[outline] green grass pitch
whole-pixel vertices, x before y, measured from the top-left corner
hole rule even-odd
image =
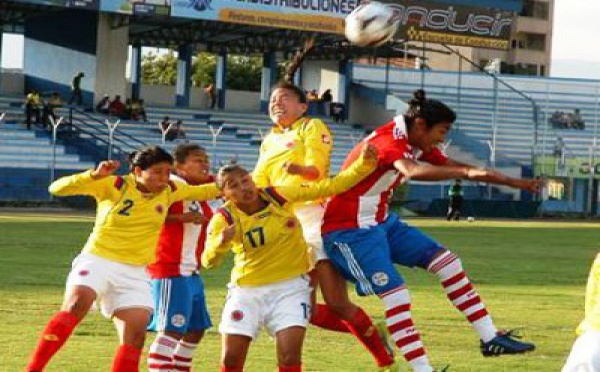
[[[412,294],[414,318],[433,363],[438,366],[450,364],[452,371],[559,371],[574,339],[574,330],[583,313],[584,289],[589,267],[598,249],[598,225],[589,223],[529,222],[488,222],[484,221],[452,223],[440,220],[411,220],[412,224],[420,227],[459,255],[470,277],[486,303],[499,328],[520,328],[526,340],[536,342],[537,350],[528,355],[484,358],[479,354],[477,337],[466,321],[448,302],[435,278],[421,270],[400,269]],[[66,277],[72,260],[78,253],[91,229],[92,221],[89,217],[75,217],[48,215],[0,214],[0,315],[2,350],[0,354],[0,371],[22,371],[41,331],[48,319],[60,306]],[[48,371],[108,371],[118,341],[111,323],[94,311],[83,322],[66,345],[51,362]],[[350,336],[321,330],[311,327],[307,335],[304,352],[305,371],[376,371],[375,365],[365,350]],[[230,268],[229,263],[222,268],[204,273],[208,303],[214,324],[218,324]],[[247,364],[247,371],[275,371],[274,342],[263,332],[251,348]],[[219,336],[214,327],[208,332],[197,353],[194,365],[196,371],[218,371],[220,347]],[[382,320],[382,306],[376,298],[359,298],[352,296],[376,320]],[[147,347],[154,336],[150,334],[146,343]]]

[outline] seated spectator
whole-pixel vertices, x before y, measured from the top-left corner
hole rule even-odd
[[[41,122],[41,114],[42,102],[38,90],[32,90],[26,97],[25,105],[25,109],[27,130],[31,130],[31,122],[32,116],[35,116],[36,125]]]
[[[133,111],[134,115],[136,116],[136,120],[140,120],[141,118],[144,122],[148,122],[144,105],[144,99],[134,100]]]
[[[104,96],[98,103],[95,108],[96,112],[98,112],[104,114],[109,114],[109,110],[110,100],[109,95],[104,95]]]
[[[133,100],[131,99],[126,99],[125,104],[125,113],[123,117],[125,119],[137,120],[137,119],[134,115],[133,108],[134,110],[133,104]]]
[[[310,101],[317,101],[319,99],[318,94],[316,89],[313,89],[307,93],[307,99]]]
[[[322,93],[320,100],[324,102],[332,102],[333,100],[333,96],[331,92],[331,89],[328,89]]]
[[[331,104],[331,115],[334,120],[336,123],[343,122],[344,122],[344,106],[342,103],[336,102]]]
[[[64,103],[61,98],[58,92],[53,92],[48,100],[44,103],[43,108],[43,117],[42,121],[44,126],[50,125],[50,117],[55,123],[56,119],[56,114],[53,110],[64,105]]]
[[[126,107],[121,100],[121,99],[120,95],[116,95],[113,101],[110,102],[109,107],[109,115],[118,117],[119,118],[124,118],[126,114]]]

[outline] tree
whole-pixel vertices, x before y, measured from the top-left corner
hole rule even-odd
[[[145,55],[142,60],[142,83],[150,85],[175,85],[177,77],[177,58],[174,52],[170,50],[166,54],[159,55],[151,52]]]

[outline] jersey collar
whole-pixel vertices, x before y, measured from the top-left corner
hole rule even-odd
[[[301,117],[291,125],[287,128],[283,129],[277,125],[273,125],[272,131],[275,133],[283,133],[297,129],[306,122],[310,120],[309,118],[305,117]]]

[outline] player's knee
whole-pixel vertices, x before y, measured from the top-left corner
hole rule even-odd
[[[80,319],[84,318],[89,310],[93,302],[91,302],[84,298],[78,297],[74,297],[76,298],[72,298],[64,304],[62,310],[70,313]]]
[[[279,353],[278,358],[278,362],[279,366],[295,366],[300,364],[301,362],[301,356],[299,352],[285,351],[283,351]]]
[[[444,249],[441,253],[433,257],[430,261],[429,265],[426,266],[428,271],[438,275],[445,274],[453,272],[459,272],[463,271],[462,260],[455,253],[449,250]]]
[[[128,342],[130,344],[137,348],[141,348],[140,349],[144,347],[146,332],[145,330],[138,330],[131,332]]]

